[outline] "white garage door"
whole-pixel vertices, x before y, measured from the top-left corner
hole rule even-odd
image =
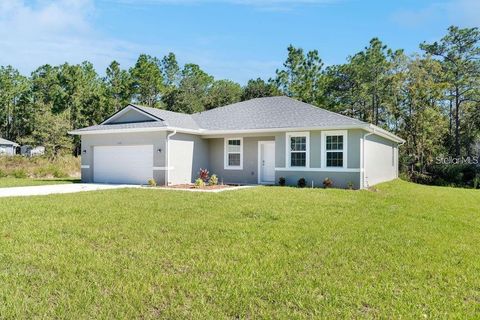
[[[99,183],[113,183],[136,184],[146,184],[148,180],[153,178],[153,145],[135,145],[133,146],[98,146],[94,147],[94,182]]]

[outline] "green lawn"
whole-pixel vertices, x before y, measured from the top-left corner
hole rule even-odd
[[[74,178],[63,178],[41,179],[21,178],[17,178],[5,177],[0,179],[0,188],[9,187],[32,186],[42,185],[59,184],[73,183],[77,183],[81,180]]]
[[[235,318],[403,318],[474,318],[480,315],[480,192],[473,190],[429,187],[397,181],[378,186],[379,192],[265,187],[213,194],[142,189],[126,189],[37,197],[0,199],[0,318],[123,318],[212,319]]]

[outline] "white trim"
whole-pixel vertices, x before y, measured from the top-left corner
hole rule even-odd
[[[272,182],[275,183],[275,181],[261,181],[261,166],[260,164],[262,159],[261,158],[261,146],[265,144],[273,144],[275,148],[275,141],[273,140],[268,140],[266,141],[258,141],[258,158],[257,165],[258,163],[257,170],[257,180],[258,184],[272,184]],[[274,158],[276,159],[276,154],[274,154]]]
[[[340,130],[357,129],[362,129],[376,134],[392,141],[399,143],[403,143],[406,141],[399,137],[385,130],[370,124],[365,124],[363,125],[329,126],[319,127],[284,127],[260,129],[225,130],[190,129],[174,127],[160,127],[138,128],[118,129],[96,130],[87,130],[83,131],[79,130],[73,130],[68,132],[69,134],[76,135],[99,134],[119,133],[128,132],[142,132],[165,131],[171,131],[176,130],[180,133],[187,133],[200,135],[206,138],[216,138],[220,135],[250,134],[259,133],[291,132],[302,131]]]
[[[159,121],[160,119],[132,105],[129,105],[127,106],[110,117],[101,123],[99,124],[106,124],[110,122],[112,120],[121,116],[131,110],[133,110],[142,114],[156,121]]]
[[[292,171],[311,172],[363,172],[363,169],[359,168],[315,168],[295,167],[278,167],[274,169],[277,171]]]
[[[321,167],[326,169],[335,168],[335,169],[342,168],[346,170],[348,161],[348,130],[333,130],[329,131],[321,131]],[[327,167],[327,159],[326,140],[327,136],[343,136],[343,150],[328,150],[328,152],[343,152],[343,167]]]
[[[227,137],[229,138],[224,138],[224,170],[243,170],[243,166],[244,146],[243,137]],[[229,166],[228,163],[228,141],[230,141],[231,140],[240,140],[240,165],[238,166]]]
[[[172,170],[175,168],[172,166],[168,167],[153,167],[153,170],[156,171]]]
[[[90,167],[90,165],[81,165],[81,169],[89,169]]]
[[[309,130],[304,132],[287,132],[285,136],[286,136],[285,145],[285,150],[286,154],[285,155],[286,167],[293,168],[309,168],[310,164],[310,134]],[[306,139],[306,151],[305,149],[306,157],[306,162],[305,167],[303,167],[291,166],[291,145],[290,138],[292,137],[305,137]]]

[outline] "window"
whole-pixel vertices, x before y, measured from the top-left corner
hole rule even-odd
[[[225,139],[225,161],[224,165],[225,169],[236,169],[241,170],[243,167],[243,138],[232,138],[230,139]]]
[[[309,159],[309,137],[308,133],[287,133],[287,160],[290,167],[308,167]]]
[[[346,151],[347,135],[346,131],[329,131],[327,132],[322,132],[323,139],[323,166],[327,168],[346,168]]]

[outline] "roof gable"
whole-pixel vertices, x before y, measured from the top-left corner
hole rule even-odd
[[[128,106],[120,110],[104,121],[100,125],[114,124],[135,123],[140,122],[163,121],[164,120],[151,114],[133,105],[128,105]]]

